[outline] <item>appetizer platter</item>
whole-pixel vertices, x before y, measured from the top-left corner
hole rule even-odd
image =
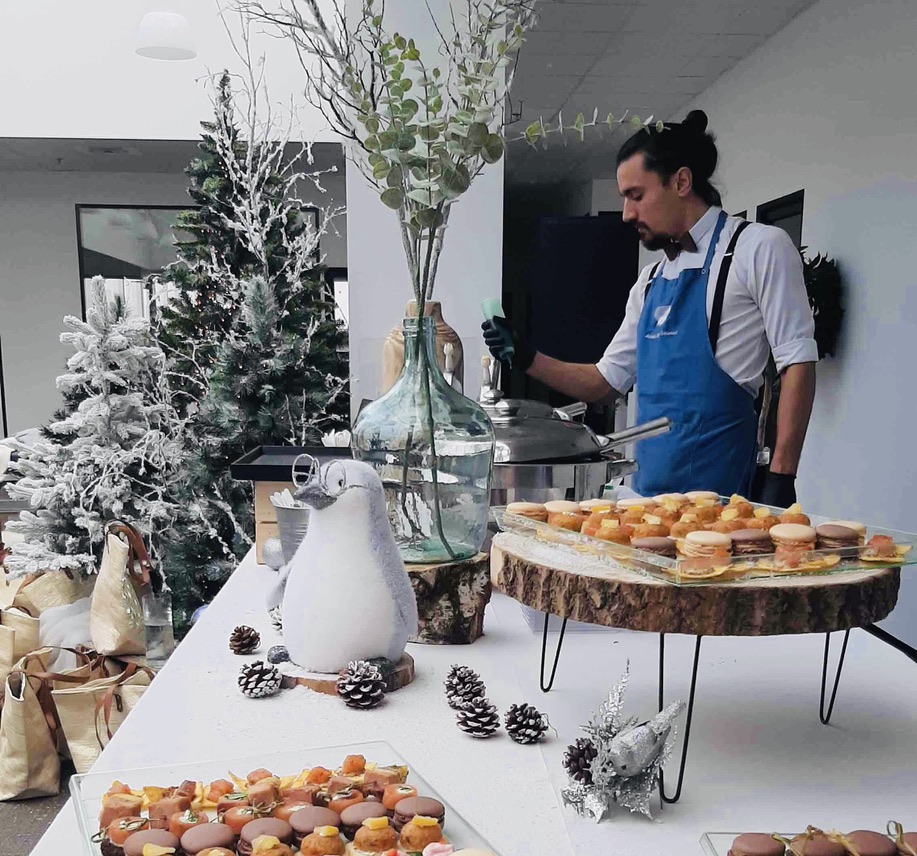
[[[496,851],[441,799],[395,750],[384,742],[295,751],[271,756],[74,775],[71,787],[86,856],[344,856],[497,856]]]
[[[825,831],[813,826],[800,833],[742,833],[708,832],[701,839],[701,844],[706,856],[913,856],[917,851],[917,832],[905,832],[903,826],[895,821],[890,821],[885,832],[870,830],[857,830],[849,832],[834,830]]]
[[[828,574],[911,564],[917,560],[912,550],[914,536],[853,521],[811,517],[797,504],[785,510],[752,503],[740,496],[722,497],[707,491],[614,501],[598,499],[583,502],[555,501],[544,503],[516,502],[493,510],[498,527],[557,547],[633,569],[675,585],[718,584],[787,575]]]

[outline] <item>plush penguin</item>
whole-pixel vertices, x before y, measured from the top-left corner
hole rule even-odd
[[[418,614],[412,587],[393,537],[385,505],[382,482],[374,469],[365,463],[338,459],[324,465],[295,494],[311,507],[308,530],[289,565],[282,605],[283,637],[292,663],[315,672],[339,672],[351,661],[383,657],[395,663],[401,658],[407,639],[417,631]]]

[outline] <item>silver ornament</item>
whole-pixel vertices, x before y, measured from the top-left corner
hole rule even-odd
[[[639,724],[636,717],[622,718],[622,712],[629,676],[629,661],[624,673],[583,731],[590,736],[597,753],[590,765],[592,784],[586,785],[571,778],[568,785],[561,792],[563,803],[573,808],[579,815],[600,821],[615,804],[651,818],[650,802],[656,790],[661,769],[671,755],[675,734],[673,722],[684,707],[683,701],[675,702],[651,719]]]
[[[284,563],[283,551],[280,539],[276,537],[272,537],[267,539],[262,547],[262,558],[265,564],[273,570],[277,572]]]

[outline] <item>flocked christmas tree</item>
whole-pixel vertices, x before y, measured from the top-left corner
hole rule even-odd
[[[318,226],[297,193],[309,183],[321,193],[320,173],[304,171],[312,157],[308,146],[292,146],[289,128],[282,127],[265,104],[259,78],[249,61],[242,98],[233,92],[228,74],[220,78],[214,99],[215,121],[205,123],[200,156],[189,168],[192,196],[201,208],[183,216],[179,225],[195,237],[179,246],[180,261],[165,270],[162,281],[172,295],[161,315],[161,342],[169,357],[168,374],[176,408],[189,414],[188,475],[175,499],[187,511],[168,546],[166,574],[172,588],[176,627],[182,633],[196,607],[209,601],[251,546],[254,528],[251,484],[232,481],[228,464],[257,445],[317,443],[322,432],[348,424],[346,335],[336,316],[317,260],[320,236],[336,212],[328,210]]]
[[[41,440],[34,447],[19,446],[18,481],[8,487],[12,496],[28,500],[31,508],[8,527],[24,535],[26,540],[15,545],[5,564],[12,576],[43,570],[94,573],[101,557],[104,525],[110,519],[120,519],[138,526],[154,556],[162,554],[162,534],[173,525],[177,510],[166,497],[167,489],[183,471],[181,424],[171,406],[169,393],[163,378],[164,355],[154,340],[147,320],[120,315],[107,298],[101,277],[94,279],[87,322],[68,315],[61,341],[75,348],[65,373],[56,380],[59,390],[72,401],[82,398],[72,412],[47,426],[55,441]]]

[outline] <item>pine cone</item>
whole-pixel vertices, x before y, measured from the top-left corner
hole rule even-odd
[[[500,719],[496,708],[485,698],[479,696],[467,703],[458,712],[456,717],[458,726],[472,737],[485,738],[492,736],[500,726]]]
[[[243,694],[251,698],[267,697],[276,694],[281,688],[282,675],[275,667],[258,660],[242,667],[238,680],[239,687]]]
[[[593,781],[591,770],[591,762],[597,756],[597,751],[592,741],[587,738],[578,738],[575,742],[567,747],[563,761],[565,769],[571,778],[586,785],[591,785]]]
[[[232,652],[239,655],[249,654],[256,650],[260,644],[260,635],[255,629],[248,626],[237,626],[233,631],[229,640],[229,646]]]
[[[368,709],[376,707],[383,701],[386,689],[386,684],[379,667],[366,661],[352,661],[338,679],[337,684],[337,693],[349,707],[360,709]]]
[[[505,726],[508,734],[516,742],[522,744],[529,744],[537,742],[543,737],[548,727],[545,714],[540,713],[534,706],[525,703],[517,705],[512,705],[505,715]]]
[[[449,706],[455,710],[461,710],[463,706],[476,698],[485,696],[486,688],[479,675],[467,666],[453,665],[444,683],[446,696]]]

